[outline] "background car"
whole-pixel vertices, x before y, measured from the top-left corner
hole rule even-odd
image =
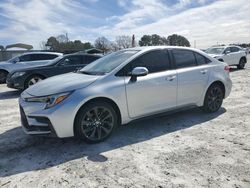
[[[17,56],[7,61],[1,62],[0,63],[0,83],[5,83],[6,81],[7,74],[14,70],[20,68],[36,66],[39,66],[43,64],[48,62],[48,60],[52,60],[58,57],[63,55],[62,53],[48,52],[29,52],[31,53],[26,53],[19,56]]]
[[[76,71],[82,68],[88,64],[98,59],[103,56],[97,55],[93,55],[82,53],[83,54],[77,53],[75,54],[66,55],[58,57],[54,60],[47,63],[42,66],[29,68],[22,69],[18,69],[10,73],[7,78],[7,86],[11,88],[20,89],[25,89],[29,87],[46,78],[53,76],[70,72]]]
[[[205,52],[211,56],[219,60],[220,61],[226,62],[228,65],[233,66],[237,66],[239,70],[244,68],[246,63],[247,63],[247,54],[241,47],[235,46],[219,46],[217,47],[213,47],[206,50]]]
[[[135,48],[118,51],[105,56],[86,66],[76,73],[70,73],[46,79],[29,88],[22,93],[19,99],[22,125],[26,133],[30,134],[51,135],[62,137],[67,137],[76,136],[88,142],[95,143],[103,140],[110,136],[115,127],[120,124],[125,124],[136,119],[151,115],[168,111],[179,108],[194,106],[198,106],[207,112],[215,112],[219,110],[222,104],[224,98],[228,96],[231,90],[232,84],[229,74],[229,66],[209,56],[199,50],[181,47],[166,47],[160,46],[156,47]]]

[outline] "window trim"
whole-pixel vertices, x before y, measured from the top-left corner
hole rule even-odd
[[[174,65],[172,61],[171,54],[169,50],[170,49],[154,49],[144,52],[130,61],[119,70],[115,73],[116,78],[117,77],[132,77],[128,75],[125,75],[125,74],[124,70],[127,65],[131,63],[138,58],[139,58],[148,53],[156,51],[164,51],[164,53],[166,53],[168,57],[168,59],[170,63],[170,68],[168,70],[158,71],[160,72],[149,73],[147,74],[152,74],[166,71],[171,70],[175,69],[174,68]]]

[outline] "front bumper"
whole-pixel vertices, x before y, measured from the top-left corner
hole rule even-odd
[[[31,96],[25,90],[19,99],[20,112],[21,116],[22,126],[25,132],[26,133],[32,135],[40,135],[55,136],[61,138],[74,136],[74,122],[76,114],[79,108],[79,104],[83,101],[79,96],[80,93],[74,92],[68,97],[60,103],[53,107],[48,109],[44,109],[45,105],[46,104],[37,102],[28,102],[23,99]]]
[[[11,75],[8,75],[6,81],[7,87],[15,89],[20,89],[20,90],[24,89],[24,79],[20,78],[21,77],[13,78],[9,76]]]

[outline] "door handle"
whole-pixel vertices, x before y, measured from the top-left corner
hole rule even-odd
[[[173,76],[169,76],[165,79],[168,81],[173,81],[176,77],[176,75],[171,75]]]
[[[199,71],[203,74],[206,74],[207,72],[208,71],[204,69],[204,70]]]

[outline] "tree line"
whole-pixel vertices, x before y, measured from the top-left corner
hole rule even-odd
[[[88,50],[86,49],[96,48],[101,50],[105,53],[112,51],[116,51],[122,49],[130,48],[134,46],[158,46],[162,45],[179,46],[183,46],[190,47],[190,42],[183,36],[175,34],[171,35],[166,38],[162,36],[156,34],[150,35],[143,35],[138,42],[134,41],[132,36],[125,35],[117,36],[114,41],[110,41],[105,37],[99,37],[95,40],[93,44],[89,42],[83,42],[79,40],[70,41],[67,35],[68,34],[64,35],[60,35],[56,37],[52,36],[48,38],[46,42],[41,42],[41,48],[44,50],[49,50],[61,52],[65,53],[66,52],[70,52]]]

